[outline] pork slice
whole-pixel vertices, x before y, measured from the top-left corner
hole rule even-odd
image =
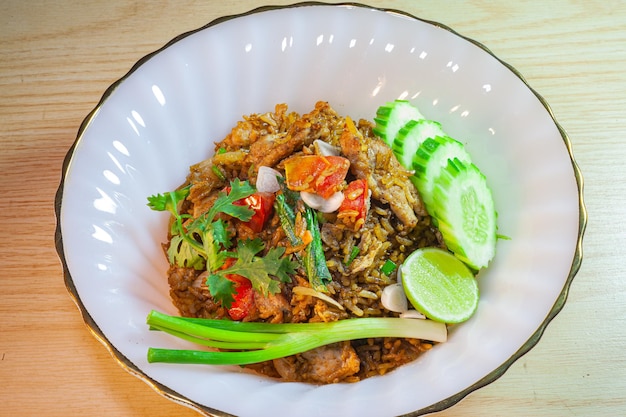
[[[306,368],[307,369],[306,378],[311,381],[325,384],[338,382],[346,378],[357,374],[360,368],[360,360],[357,354],[351,345],[349,341],[346,341],[321,347],[302,353],[302,358],[308,362]]]
[[[253,168],[254,172],[257,172],[260,166],[275,167],[281,160],[297,151],[301,150],[306,142],[305,140],[310,127],[300,122],[295,122],[300,126],[291,133],[283,133],[266,135],[252,144],[246,157],[244,165]]]
[[[339,382],[357,374],[360,369],[360,360],[356,352],[349,341],[345,341],[316,348],[301,354],[273,360],[274,367],[283,380],[288,381],[297,381],[326,384]]]
[[[338,126],[341,126],[342,120],[327,103],[319,101],[311,112],[304,115],[290,124],[287,130],[271,134],[266,134],[250,145],[249,152],[246,158],[245,164],[252,167],[254,172],[258,172],[258,167],[263,166],[274,167],[282,160],[302,150],[303,147],[311,145],[316,138],[331,142],[333,136],[338,136],[337,132]]]
[[[272,323],[278,323],[289,322],[290,320],[291,311],[289,303],[281,293],[273,294],[269,294],[266,296],[261,295],[255,291],[254,296],[256,309],[256,313],[260,319],[266,320]]]
[[[350,170],[357,178],[366,180],[373,198],[389,206],[391,210],[404,226],[411,229],[417,225],[418,215],[424,217],[427,213],[416,188],[408,178],[410,174],[398,161],[389,147],[378,139],[360,135],[354,135],[347,128],[339,139],[342,152],[351,162]]]
[[[277,358],[272,361],[275,369],[282,379],[286,381],[297,381],[299,378],[296,356],[287,356],[289,357]]]

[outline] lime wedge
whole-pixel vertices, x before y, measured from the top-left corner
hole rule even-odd
[[[462,322],[470,318],[477,308],[479,296],[478,286],[473,273],[463,262],[450,252],[436,248],[423,248],[415,251],[408,256],[401,267],[401,280],[406,295],[411,304],[419,311],[432,320],[447,323],[457,323]]]

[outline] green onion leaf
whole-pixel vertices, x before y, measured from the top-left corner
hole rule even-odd
[[[221,180],[223,181],[227,179],[226,178],[224,174],[220,169],[218,166],[214,165],[211,168],[212,172]]]
[[[388,259],[383,265],[381,268],[381,272],[384,274],[389,276],[396,268],[397,266],[392,260]]]
[[[345,261],[345,266],[349,266],[352,262],[357,257],[360,252],[360,250],[358,246],[353,246],[350,254],[346,262]]]

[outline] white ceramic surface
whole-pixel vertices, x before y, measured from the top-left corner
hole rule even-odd
[[[138,65],[105,93],[102,101],[85,122],[68,157],[58,199],[60,254],[66,267],[66,281],[94,334],[108,347],[123,366],[168,397],[208,413],[248,416],[388,416],[446,408],[474,389],[495,379],[522,353],[534,345],[550,318],[559,311],[580,261],[579,247],[584,229],[581,181],[566,138],[544,103],[516,73],[481,46],[444,27],[402,14],[357,6],[328,6],[308,4],[285,8],[269,8],[209,25],[179,38]],[[273,110],[275,103],[287,102],[292,110],[308,112],[317,100],[327,100],[340,114],[372,119],[379,104],[398,98],[407,99],[419,106],[425,116],[440,121],[447,132],[465,144],[491,185],[499,214],[500,233],[511,238],[499,241],[495,263],[479,275],[481,300],[475,317],[452,330],[448,343],[439,345],[416,361],[389,374],[357,383],[318,386],[296,383],[278,383],[234,368],[146,363],[147,347],[181,347],[189,344],[157,332],[149,332],[144,320],[151,308],[174,314],[165,276],[167,265],[159,246],[165,239],[167,217],[146,207],[146,196],[170,190],[184,181],[189,165],[209,156],[213,141],[221,140],[242,115]]]

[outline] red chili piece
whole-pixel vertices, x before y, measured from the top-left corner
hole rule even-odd
[[[234,283],[235,291],[233,295],[234,301],[232,302],[231,306],[227,311],[232,320],[242,320],[248,315],[255,305],[254,296],[254,290],[250,281],[246,278],[237,274],[227,274],[226,278]],[[221,269],[226,269],[232,266],[236,262],[236,258],[228,258],[225,262]]]

